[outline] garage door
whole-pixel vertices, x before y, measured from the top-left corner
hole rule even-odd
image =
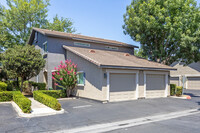
[[[170,84],[177,84],[175,85],[179,86],[179,77],[170,77]]]
[[[200,77],[188,77],[187,80],[187,89],[199,89],[200,91]]]
[[[136,75],[134,74],[128,74],[114,73],[110,73],[110,100],[108,101],[120,101],[131,100],[137,98],[135,97],[136,83]]]
[[[146,98],[151,98],[164,97],[165,95],[165,75],[157,74],[147,74],[146,77]]]

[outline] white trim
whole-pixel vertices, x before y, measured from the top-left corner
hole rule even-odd
[[[111,70],[107,69],[106,72],[113,73],[135,73],[135,74],[139,72],[140,71],[127,70]]]
[[[200,77],[200,74],[186,74],[185,77]]]
[[[168,95],[168,74],[165,74],[165,97],[169,96]]]
[[[138,85],[139,77],[139,72],[137,72],[136,75],[136,82],[135,80],[136,84],[136,91],[135,95],[137,96],[135,96],[137,100],[139,96],[139,83]]]
[[[144,96],[146,99],[146,72],[144,72]]]
[[[82,73],[83,73],[83,78],[84,84],[78,84],[77,82],[77,86],[85,86],[85,78],[84,73],[86,72],[82,71],[77,71],[77,74]]]
[[[107,99],[109,102],[110,98],[110,74],[111,73],[107,72]]]
[[[182,75],[170,75],[170,77],[180,77]]]
[[[178,86],[181,86],[181,75],[180,74],[178,78],[179,78]]]

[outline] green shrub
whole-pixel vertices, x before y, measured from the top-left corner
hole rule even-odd
[[[57,98],[61,98],[66,97],[66,94],[64,90],[41,90],[40,92],[44,93],[45,94],[53,97],[57,99]]]
[[[18,84],[18,81],[14,81],[10,80],[12,81],[6,81],[7,85],[8,85],[7,88],[8,91],[19,91],[20,89],[17,84]]]
[[[176,96],[181,96],[182,95],[183,87],[181,86],[177,86],[176,89]]]
[[[175,95],[176,88],[176,84],[170,84],[170,94],[171,96]]]
[[[7,84],[5,82],[1,82],[0,80],[0,91],[6,91],[7,89]]]
[[[39,90],[45,90],[46,88],[46,83],[37,83],[38,89]]]
[[[40,102],[53,109],[57,110],[61,110],[61,105],[56,98],[53,97],[43,93],[42,91],[34,91],[33,94],[34,99]]]
[[[0,93],[0,102],[10,101],[13,100],[13,92],[9,91],[3,91],[1,92]]]
[[[21,108],[24,113],[30,113],[31,111],[31,100],[30,100],[24,96],[21,92],[17,91],[18,92],[14,92],[13,95],[13,101]]]

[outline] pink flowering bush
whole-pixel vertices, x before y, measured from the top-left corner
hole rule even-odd
[[[76,74],[77,70],[77,63],[75,66],[75,64],[70,61],[72,60],[66,60],[64,63],[61,61],[59,66],[54,68],[55,70],[56,71],[52,73],[52,79],[56,81],[55,85],[62,88],[66,90],[67,97],[69,97],[71,93],[75,88],[77,80]]]

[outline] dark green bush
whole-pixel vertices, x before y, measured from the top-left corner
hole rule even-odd
[[[7,84],[4,82],[0,81],[0,91],[6,91],[7,89]]]
[[[10,80],[12,81],[6,81],[7,85],[8,85],[7,88],[8,91],[19,91],[20,89],[18,86],[18,81],[14,81]]]
[[[46,88],[46,83],[37,83],[38,90],[45,90]]]
[[[30,113],[31,111],[31,100],[30,100],[24,96],[21,92],[17,91],[18,92],[14,92],[13,95],[13,101],[21,108],[24,113]]]
[[[176,89],[176,96],[181,96],[182,95],[183,87],[181,86],[177,86]]]
[[[66,94],[64,90],[43,90],[39,91],[41,92],[48,95],[53,97],[57,99],[57,98],[61,98],[66,97]]]
[[[31,109],[31,101],[27,98],[19,91],[2,91],[4,92],[0,92],[0,102],[9,101],[13,100],[22,110],[24,113],[30,113]]]
[[[176,88],[176,84],[170,84],[170,94],[171,96],[175,95]]]
[[[1,92],[0,93],[0,102],[10,101],[13,100],[13,92],[9,91],[3,91]]]
[[[61,105],[56,98],[53,97],[43,93],[42,91],[34,91],[33,94],[34,99],[40,102],[53,109],[57,110],[61,110]]]

